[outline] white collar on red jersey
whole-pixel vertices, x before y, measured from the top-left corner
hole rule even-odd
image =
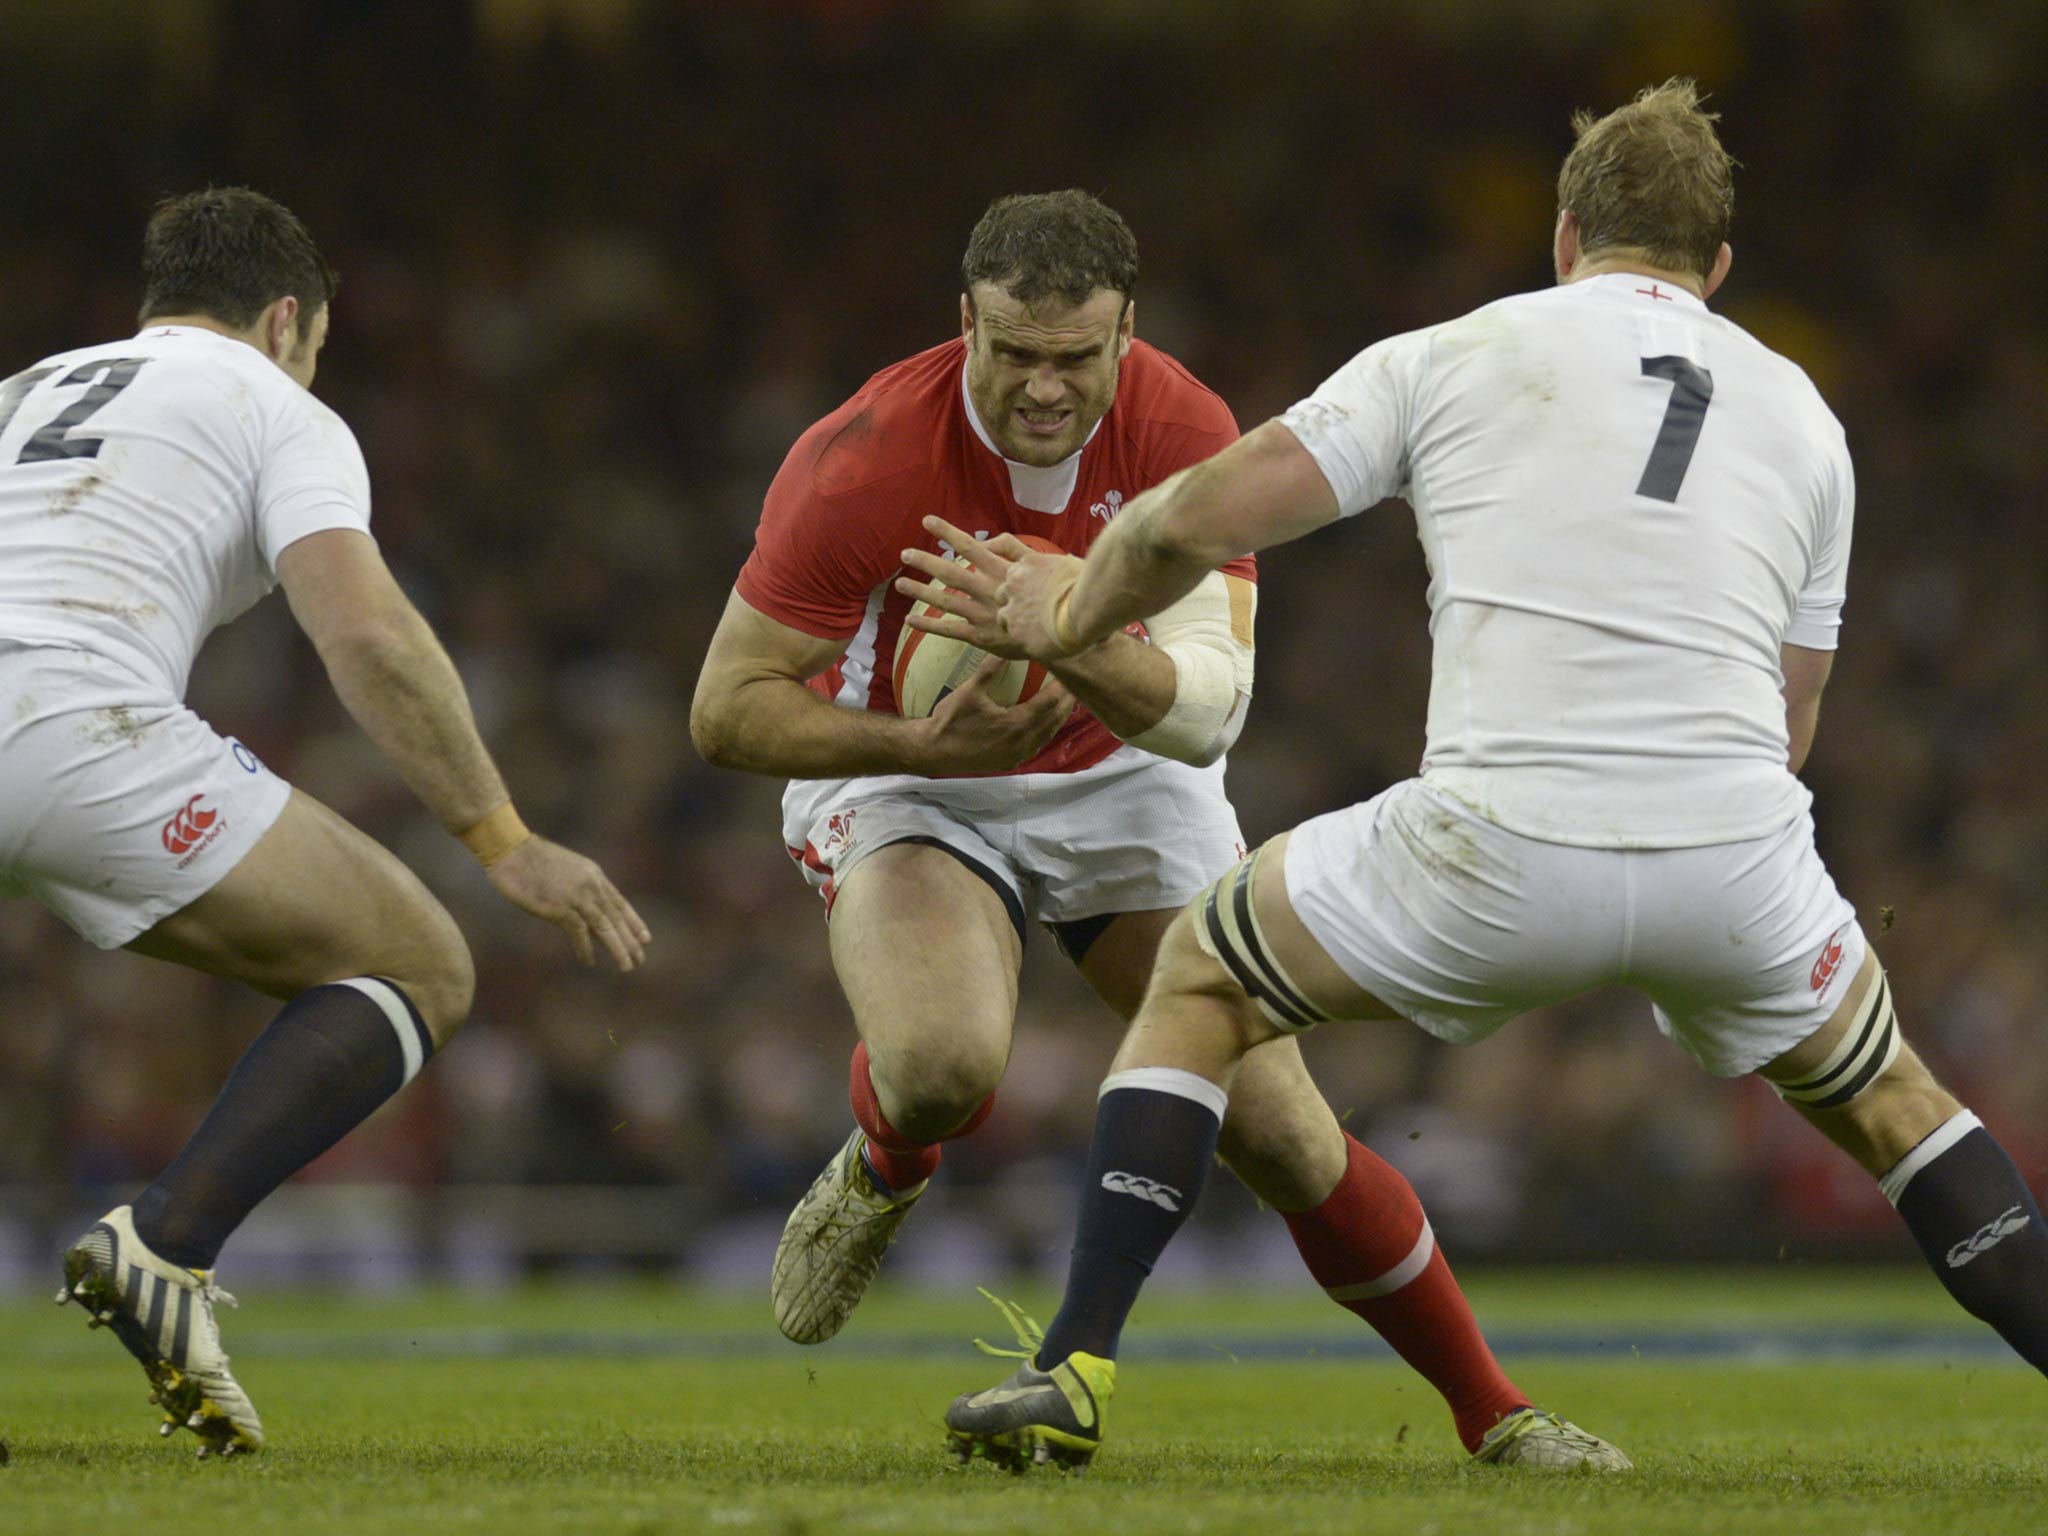
[[[965,360],[963,356],[960,384],[963,403],[967,417],[977,437],[993,453],[1002,459],[1009,473],[1013,499],[1025,509],[1048,514],[1058,514],[1064,511],[1071,500],[1078,480],[1081,457],[1102,425],[1100,418],[1080,448],[1056,465],[1045,467],[1029,465],[1004,457],[981,418],[967,387]]]

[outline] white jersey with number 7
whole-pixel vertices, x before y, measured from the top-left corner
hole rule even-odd
[[[1855,492],[1843,431],[1804,372],[1683,291],[1631,274],[1606,274],[1493,303],[1459,319],[1371,346],[1281,418],[1323,468],[1346,517],[1396,494],[1412,503],[1428,565],[1434,660],[1423,777],[1504,827],[1541,840],[1591,847],[1675,848],[1764,837],[1807,810],[1811,798],[1790,770],[1780,647],[1834,649],[1845,587]]]

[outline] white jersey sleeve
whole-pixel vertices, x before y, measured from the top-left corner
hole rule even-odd
[[[1818,546],[1784,635],[1785,643],[1817,650],[1836,650],[1845,599],[1854,505],[1853,469],[1845,444],[1838,441],[1829,457],[1819,494],[1820,520]]]
[[[1351,517],[1406,488],[1410,474],[1408,443],[1417,384],[1427,365],[1430,331],[1418,331],[1383,340],[1359,354],[1330,377],[1314,394],[1279,417],[1322,468],[1337,498],[1341,517]]]
[[[335,412],[302,390],[295,398],[286,397],[263,446],[255,488],[256,529],[265,567],[274,574],[280,553],[292,543],[311,534],[339,527],[370,533],[370,493],[367,467],[354,434]]]

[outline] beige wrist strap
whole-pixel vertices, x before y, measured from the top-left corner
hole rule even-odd
[[[508,799],[471,826],[456,835],[487,870],[530,839],[533,835]]]
[[[1084,648],[1074,637],[1070,622],[1070,609],[1073,596],[1078,581],[1077,577],[1064,585],[1053,597],[1048,627],[1055,642],[1062,651],[1070,655],[1077,654]]]

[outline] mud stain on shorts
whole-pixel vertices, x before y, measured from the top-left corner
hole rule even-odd
[[[128,706],[118,705],[91,711],[84,725],[83,733],[87,741],[96,746],[117,746],[125,744],[139,747],[143,737],[149,728],[149,722],[138,718]]]
[[[96,613],[117,619],[139,629],[159,617],[162,611],[159,604],[152,602],[128,604],[79,599],[59,599],[57,606],[74,611]]]
[[[52,497],[48,509],[48,515],[52,517],[62,517],[76,512],[85,501],[109,479],[107,470],[102,469],[89,473]]]

